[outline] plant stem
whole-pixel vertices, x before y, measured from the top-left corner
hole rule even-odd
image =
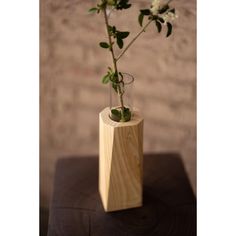
[[[106,6],[103,10],[104,16],[106,27],[108,37],[110,48],[112,58],[113,62],[113,64],[115,72],[118,72],[117,68],[116,59],[114,53],[112,41],[109,31],[108,26],[109,25],[108,22],[108,18],[106,12]]]
[[[106,27],[108,37],[110,48],[112,58],[113,62],[114,70],[116,75],[118,76],[117,61],[117,59],[115,57],[113,48],[113,44],[110,33],[109,32],[108,24],[109,26],[108,19],[106,12],[106,6],[103,10],[104,16]],[[124,116],[124,108],[123,97],[123,93],[121,92],[121,88],[119,84],[119,78],[117,82],[118,94],[120,100],[121,110],[121,115],[123,119]]]
[[[120,54],[116,59],[116,61],[118,61],[128,49],[135,41],[144,31],[145,33],[145,30],[152,21],[153,20],[149,20],[147,23],[141,30],[129,43]]]

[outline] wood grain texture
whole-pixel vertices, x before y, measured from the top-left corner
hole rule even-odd
[[[99,114],[99,186],[99,190],[104,208],[105,212],[113,211],[142,206],[142,194],[143,172],[143,119],[137,111],[135,111],[131,121],[125,123],[112,121],[109,117],[110,108],[106,108]]]
[[[61,158],[57,163],[55,171],[54,191],[50,207],[50,211],[48,236],[196,236],[196,200],[184,167],[181,156],[176,153],[159,153],[157,154],[148,154],[144,155],[144,167],[143,206],[126,210],[106,213],[103,208],[98,190],[98,156],[93,156],[84,158],[72,157]]]

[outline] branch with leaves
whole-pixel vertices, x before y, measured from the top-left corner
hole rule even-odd
[[[117,62],[133,44],[152,22],[155,24],[159,33],[163,30],[163,25],[167,27],[166,37],[170,36],[172,32],[172,26],[171,22],[177,17],[175,12],[175,8],[172,8],[169,6],[170,0],[165,3],[160,0],[153,0],[150,8],[145,9],[141,9],[138,18],[139,23],[142,28],[130,42],[124,47],[124,39],[128,38],[131,32],[118,30],[116,27],[109,24],[107,9],[111,10],[109,11],[115,10],[119,11],[128,9],[132,6],[129,2],[129,0],[100,0],[96,7],[91,8],[88,12],[95,13],[102,13],[104,17],[104,20],[106,27],[108,42],[100,42],[99,44],[102,48],[110,50],[111,55],[113,64],[113,68],[109,67],[107,73],[103,76],[102,81],[104,84],[111,83],[113,88],[119,96],[120,106],[120,110],[116,109],[111,109],[111,118],[117,121],[125,122],[131,119],[131,114],[130,109],[124,106],[123,97],[124,92],[123,85],[124,87],[123,75],[118,69]],[[114,47],[115,43],[121,51],[117,57],[114,52]],[[145,19],[147,20],[146,24],[142,25]]]

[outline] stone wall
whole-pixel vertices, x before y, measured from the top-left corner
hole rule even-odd
[[[40,7],[40,95],[40,169],[41,205],[47,207],[50,201],[55,165],[58,158],[73,155],[85,157],[89,155],[98,154],[98,113],[109,104],[108,95],[108,86],[101,85],[101,78],[106,72],[106,68],[111,62],[109,53],[98,46],[99,42],[106,40],[102,15],[92,15],[87,13],[87,9],[95,5],[95,1],[75,0],[40,0]],[[135,107],[142,109],[145,117],[144,144],[144,152],[177,152],[181,154],[194,191],[196,187],[195,181],[196,177],[196,5],[195,0],[179,0],[172,3],[177,9],[179,17],[174,24],[174,33],[167,40],[164,33],[158,34],[154,24],[149,26],[146,32],[141,36],[120,61],[119,67],[121,71],[130,73],[135,77],[134,98]],[[138,9],[150,6],[149,1],[131,1],[134,7],[118,15],[113,14],[110,20],[116,25],[118,29],[131,31],[131,37],[140,30],[137,20]]]

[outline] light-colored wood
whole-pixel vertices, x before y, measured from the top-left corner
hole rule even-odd
[[[105,211],[113,211],[136,207],[142,206],[143,161],[143,119],[138,111],[134,111],[132,118],[129,122],[118,122],[112,121],[109,117],[110,108],[106,108],[99,114],[99,190],[104,208]]]

